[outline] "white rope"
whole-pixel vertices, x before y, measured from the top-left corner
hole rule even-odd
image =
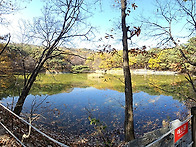
[[[168,132],[160,137],[160,138],[151,143],[146,146],[147,147],[149,147],[158,142],[165,137],[175,130],[177,128],[174,128]],[[182,125],[188,121],[193,115],[192,115],[190,116],[189,116],[186,120],[182,122]]]
[[[188,146],[188,147],[192,147],[193,143],[193,140]]]
[[[27,147],[13,134],[5,125],[3,125],[4,124],[0,122],[0,126],[1,124],[5,130],[15,138],[23,147]]]
[[[15,116],[22,121],[30,126],[35,130],[50,140],[59,145],[63,147],[70,147],[66,145],[60,142],[59,142],[56,140],[50,137],[36,128],[26,121],[17,115],[6,107],[0,103],[1,106]]]
[[[158,139],[146,146],[147,147],[149,147],[154,144],[158,142],[162,139],[168,135],[173,131],[176,129],[173,129],[171,130],[162,136]]]

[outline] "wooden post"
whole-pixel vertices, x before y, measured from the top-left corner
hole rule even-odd
[[[191,114],[193,115],[192,118],[191,127],[192,125],[192,136],[193,146],[191,147],[196,147],[196,107],[192,107],[191,110]]]

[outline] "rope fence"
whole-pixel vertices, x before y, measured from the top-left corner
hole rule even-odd
[[[38,129],[29,123],[25,120],[19,116],[17,115],[6,107],[0,103],[1,108],[2,107],[7,111],[13,115],[18,119],[23,122],[23,123],[28,125],[29,126],[30,126],[36,131],[40,134],[42,135],[51,141],[55,143],[59,146],[64,147],[68,147],[68,146],[50,137],[44,133],[42,132]],[[1,121],[0,124],[10,135],[12,135],[22,146],[26,147],[25,146],[12,132],[6,127],[5,126]]]

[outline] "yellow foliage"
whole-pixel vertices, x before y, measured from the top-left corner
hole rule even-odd
[[[8,76],[12,74],[11,72],[12,70],[12,65],[11,67],[12,61],[11,63],[12,58],[11,60],[11,53],[10,55],[6,49],[3,53],[2,55],[1,53],[0,60],[0,75],[7,75]],[[0,44],[0,50],[2,50],[4,46],[2,45],[4,44]]]
[[[136,64],[137,63],[137,59],[134,57],[129,57],[129,64],[132,65]]]
[[[157,69],[160,65],[159,66],[160,60],[159,58],[150,58],[148,62],[149,63],[149,67],[152,69]]]

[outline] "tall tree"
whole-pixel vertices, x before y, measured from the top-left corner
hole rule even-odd
[[[124,125],[125,137],[125,141],[127,142],[134,139],[135,138],[134,134],[134,130],[133,113],[133,97],[132,88],[131,75],[129,66],[128,49],[128,41],[126,21],[126,15],[127,1],[125,0],[121,0],[121,18],[123,37],[122,35],[123,51],[123,68],[125,84],[125,120]]]
[[[134,27],[134,29],[130,30],[126,23],[126,16],[128,16],[127,11],[127,0],[121,0],[121,21],[122,33],[123,33],[122,37],[123,51],[123,68],[125,84],[125,120],[124,125],[125,137],[125,141],[127,142],[132,140],[135,138],[134,134],[134,130],[133,111],[133,97],[132,86],[131,75],[129,65],[129,60],[128,51],[129,53],[128,46],[128,39],[130,39],[135,35],[137,35],[137,37],[140,33],[140,28],[138,27],[139,28]],[[134,4],[132,4],[133,9],[135,9],[137,7],[134,2]],[[130,36],[128,38],[128,32],[130,32]]]
[[[91,28],[87,29],[82,28],[78,29],[83,25],[79,25],[82,20],[81,14],[82,10],[84,10],[82,7],[84,0],[49,0],[51,1],[47,1],[47,3],[42,12],[43,16],[36,19],[34,19],[34,23],[31,27],[33,32],[29,34],[33,37],[38,40],[35,41],[42,42],[44,47],[35,67],[33,71],[28,75],[24,74],[24,79],[25,79],[23,88],[16,105],[14,109],[14,112],[19,115],[21,113],[24,102],[32,86],[35,81],[38,74],[46,61],[62,54],[65,53],[64,51],[59,48],[59,45],[65,44],[69,42],[70,38],[77,37],[86,37],[86,39],[89,32],[90,32]],[[83,31],[80,30],[83,29]]]

